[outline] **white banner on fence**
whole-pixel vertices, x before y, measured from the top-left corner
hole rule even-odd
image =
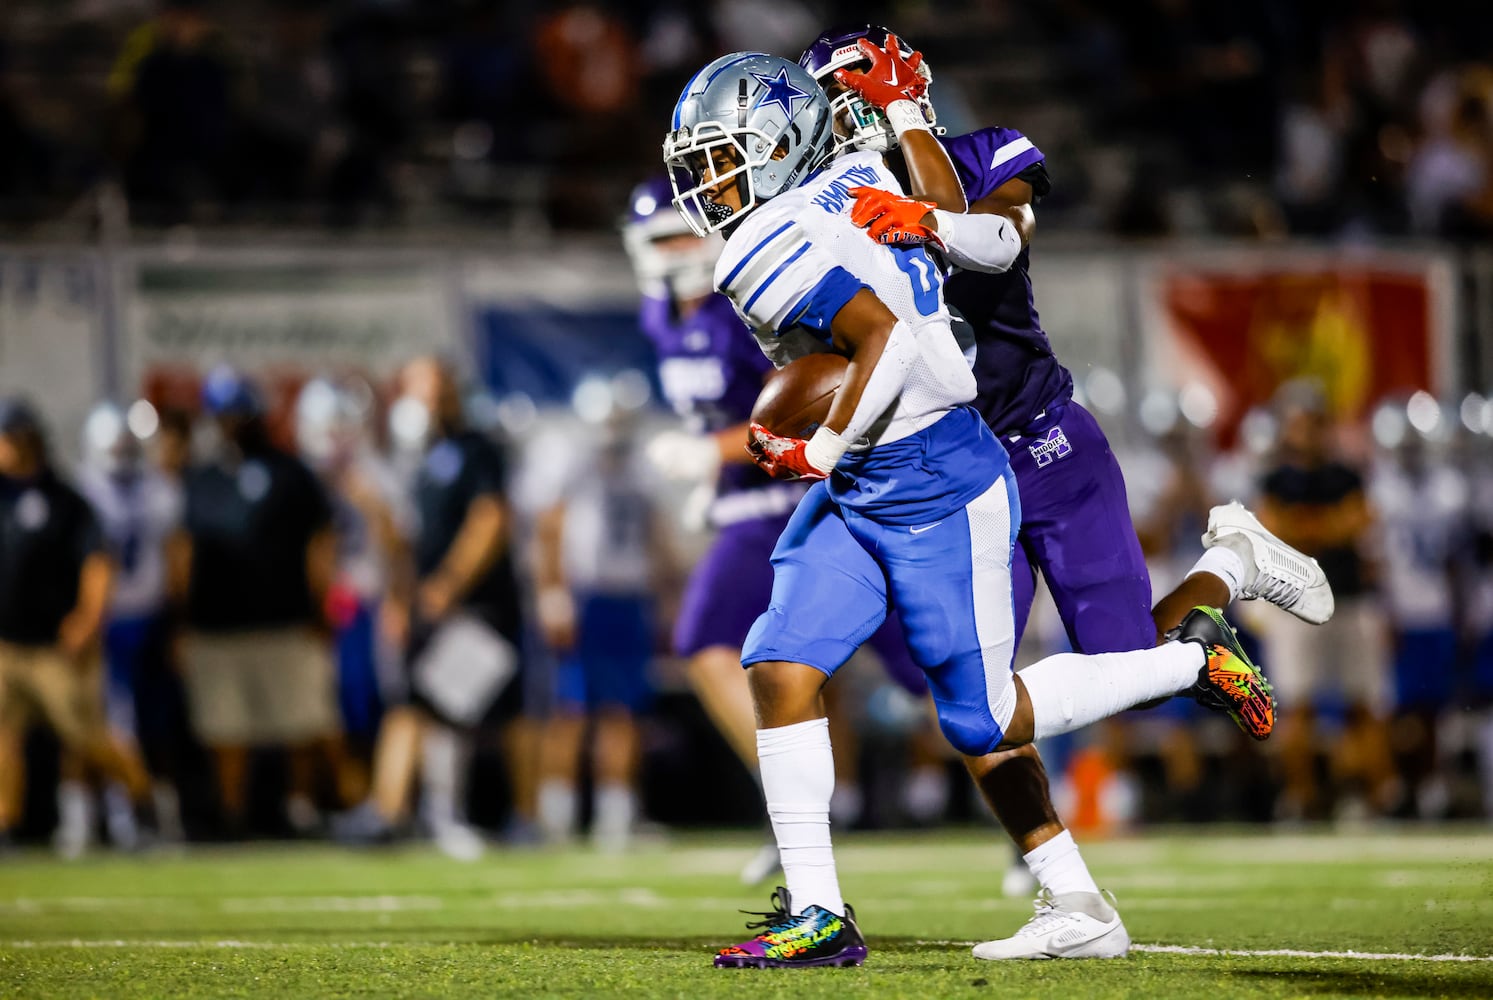
[[[386,375],[409,356],[429,352],[451,353],[463,348],[459,305],[451,300],[445,255],[382,254],[294,251],[271,254],[217,250],[184,256],[157,252],[134,253],[121,287],[126,302],[121,359],[125,385],[137,389],[152,369],[187,368],[199,371],[224,360],[251,370],[355,370],[374,376]]]
[[[65,458],[77,454],[80,429],[90,408],[106,389],[108,357],[101,334],[102,294],[97,256],[88,251],[0,248],[0,393],[26,396],[36,405],[51,431],[55,449]]]

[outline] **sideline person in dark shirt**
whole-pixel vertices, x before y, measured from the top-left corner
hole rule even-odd
[[[1337,599],[1335,615],[1326,625],[1311,627],[1278,615],[1260,623],[1279,707],[1279,739],[1285,781],[1277,811],[1287,818],[1326,818],[1332,807],[1317,779],[1314,709],[1323,705],[1346,705],[1348,719],[1334,756],[1343,780],[1362,789],[1371,810],[1387,809],[1392,791],[1393,765],[1389,756],[1385,721],[1392,706],[1385,630],[1372,585],[1372,569],[1363,552],[1374,521],[1360,473],[1334,456],[1329,418],[1320,392],[1294,385],[1282,393],[1278,463],[1263,476],[1259,519],[1284,542],[1317,559]]]
[[[148,801],[151,785],[138,755],[112,735],[106,723],[99,643],[114,570],[96,520],[86,501],[54,473],[41,423],[28,403],[0,399],[0,771],[18,777],[22,768],[21,741],[33,713],[41,715],[76,761],[120,782],[139,807]],[[0,793],[0,837],[15,823],[19,806],[13,796]],[[0,788],[19,788],[17,781],[0,780]]]
[[[314,824],[310,804],[294,797],[307,795],[316,761],[336,769],[339,761],[334,671],[320,611],[336,562],[330,507],[313,473],[298,459],[270,442],[258,392],[240,373],[220,367],[204,383],[202,404],[218,425],[222,440],[215,460],[190,468],[185,475],[183,531],[171,542],[172,589],[184,611],[182,654],[193,725],[214,756],[225,822],[234,830],[244,819],[248,750],[255,745],[287,746],[292,750],[292,801],[288,803],[293,826]]]
[[[449,369],[432,357],[411,361],[402,372],[395,419],[415,425],[404,430],[422,442],[422,457],[411,488],[419,524],[413,547],[412,577],[385,602],[384,630],[392,645],[405,649],[410,673],[410,704],[389,711],[380,734],[372,798],[343,820],[339,832],[347,840],[381,839],[407,818],[415,758],[424,750],[425,817],[434,830],[438,847],[467,858],[481,849],[459,809],[465,758],[473,727],[482,722],[510,724],[522,709],[522,683],[517,677],[521,613],[510,545],[511,517],[505,497],[505,470],[501,452],[487,437],[464,426],[456,380]]]

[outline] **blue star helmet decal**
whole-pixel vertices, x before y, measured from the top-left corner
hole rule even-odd
[[[767,88],[755,103],[754,109],[770,104],[777,104],[783,111],[786,118],[791,120],[794,113],[794,102],[800,100],[809,101],[813,95],[795,86],[789,79],[786,68],[779,70],[775,77],[770,77],[765,74],[751,73],[751,77]]]

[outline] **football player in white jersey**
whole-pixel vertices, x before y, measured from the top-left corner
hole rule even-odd
[[[343,801],[357,800],[368,783],[366,771],[382,714],[385,687],[397,682],[398,667],[392,664],[393,652],[378,636],[379,613],[394,574],[407,557],[411,517],[398,477],[373,446],[370,427],[374,401],[372,386],[358,377],[309,379],[296,398],[295,431],[298,454],[321,480],[332,507],[337,552],[335,574],[327,593],[326,617],[333,629],[339,703],[347,752],[337,759],[337,780]],[[314,810],[308,798],[293,799],[289,811],[303,821],[314,820]]]
[[[1387,402],[1377,409],[1372,423],[1382,452],[1372,470],[1368,492],[1381,527],[1380,585],[1393,634],[1397,763],[1407,796],[1405,807],[1424,818],[1442,818],[1449,804],[1449,790],[1439,767],[1436,739],[1438,716],[1451,705],[1455,694],[1459,649],[1456,609],[1456,561],[1468,541],[1469,484],[1465,476],[1438,454],[1438,444],[1408,421],[1403,403]]]
[[[849,362],[827,418],[808,439],[786,438],[754,425],[750,442],[760,464],[775,476],[815,480],[774,551],[774,596],[742,650],[759,722],[758,745],[762,783],[787,882],[752,939],[722,950],[714,960],[721,967],[789,967],[861,964],[867,948],[840,893],[828,831],[834,767],[819,691],[895,602],[915,660],[928,676],[942,730],[959,752],[974,757],[1082,727],[1143,702],[1188,691],[1227,712],[1256,739],[1269,736],[1275,710],[1268,686],[1216,609],[1198,609],[1185,620],[1177,641],[1134,652],[1051,657],[1013,676],[1014,627],[1010,585],[1011,551],[1021,511],[1006,452],[969,403],[977,391],[942,298],[942,275],[923,247],[886,246],[868,240],[849,218],[857,187],[903,192],[877,153],[856,153],[828,162],[834,142],[829,99],[797,64],[761,53],[735,53],[703,67],[684,88],[663,146],[681,212],[699,234],[720,230],[729,234],[715,277],[777,365],[816,351],[839,352]],[[928,130],[919,114],[893,121],[899,133]]]
[[[550,842],[566,842],[574,833],[579,810],[577,793],[589,720],[592,782],[591,841],[600,850],[616,853],[627,846],[638,816],[637,774],[640,752],[637,717],[649,708],[654,693],[649,678],[655,636],[653,599],[672,574],[670,548],[658,506],[633,445],[633,419],[618,413],[607,420],[598,449],[580,454],[558,500],[539,517],[535,572],[541,629],[558,660],[554,689],[554,707],[542,739],[537,814],[541,831]]]
[[[145,460],[142,438],[154,431],[157,420],[151,404],[139,400],[127,413],[112,402],[102,403],[91,412],[84,424],[82,459],[75,478],[76,487],[93,508],[116,562],[104,637],[106,672],[106,705],[110,723],[118,737],[140,748],[152,772],[156,820],[163,839],[180,840],[181,832],[174,776],[175,727],[185,726],[179,684],[167,665],[166,580],[165,543],[181,522],[182,502],[180,487]],[[59,789],[59,840],[66,852],[81,848],[91,835],[91,798],[80,783],[66,782]],[[127,848],[137,841],[134,811],[123,788],[112,785],[105,790],[106,824],[112,841]]]

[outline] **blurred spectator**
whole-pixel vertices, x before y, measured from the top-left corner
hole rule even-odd
[[[1392,702],[1383,627],[1364,553],[1374,522],[1360,473],[1333,456],[1329,421],[1320,390],[1300,384],[1284,388],[1280,402],[1280,432],[1276,465],[1263,475],[1258,511],[1261,522],[1285,542],[1318,560],[1335,594],[1336,612],[1327,624],[1313,627],[1286,615],[1270,615],[1259,622],[1265,649],[1262,661],[1273,681],[1280,708],[1276,737],[1285,774],[1278,812],[1292,818],[1325,816],[1333,806],[1317,781],[1318,712],[1343,713],[1343,730],[1330,755],[1335,779],[1352,797],[1342,808],[1387,809],[1393,788],[1385,725]]]
[[[322,610],[336,561],[329,504],[313,473],[299,460],[270,443],[258,391],[239,373],[223,366],[210,373],[203,386],[203,403],[221,438],[211,459],[186,472],[183,530],[173,538],[169,550],[171,590],[185,605],[182,656],[193,726],[215,758],[221,807],[230,834],[243,831],[250,749],[260,746],[290,747],[292,774],[286,817],[300,830],[317,822],[310,801],[318,762],[337,772],[338,738],[333,668],[322,624]]]
[[[538,527],[537,609],[548,645],[561,659],[556,682],[556,708],[545,732],[538,797],[538,823],[551,842],[565,842],[573,836],[579,814],[578,797],[589,721],[591,738],[592,842],[607,851],[625,848],[638,815],[637,774],[640,752],[637,715],[648,708],[653,694],[649,673],[654,647],[654,595],[666,589],[671,571],[668,540],[635,451],[630,418],[615,416],[603,430],[595,454],[580,454],[560,500],[541,516]]]
[[[387,712],[375,754],[372,798],[339,822],[339,835],[352,842],[386,839],[407,820],[416,766],[423,758],[423,817],[440,848],[458,858],[473,859],[482,851],[481,841],[465,823],[465,776],[474,733],[484,723],[509,729],[522,710],[520,598],[511,551],[511,516],[506,497],[504,458],[492,441],[465,426],[457,384],[451,371],[434,357],[409,362],[400,376],[401,397],[390,411],[394,433],[422,454],[411,492],[418,526],[413,547],[413,573],[384,605],[383,629],[393,645],[406,649],[410,702]],[[510,769],[524,757],[509,744]]]
[[[164,407],[158,413],[159,426],[152,442],[154,463],[164,476],[179,487],[192,460],[193,427],[191,415],[185,411],[174,407]]]
[[[1449,788],[1441,768],[1436,739],[1438,716],[1452,705],[1457,683],[1458,637],[1454,557],[1464,543],[1467,487],[1464,477],[1432,453],[1433,444],[1404,418],[1402,405],[1389,403],[1375,414],[1375,428],[1386,451],[1371,480],[1371,498],[1381,526],[1384,603],[1393,632],[1396,713],[1391,733],[1392,745],[1405,790],[1404,813],[1425,818],[1444,818],[1450,804]],[[1436,406],[1427,395],[1420,393],[1415,399]]]
[[[177,791],[179,734],[187,723],[179,680],[169,664],[165,545],[180,525],[182,500],[179,485],[148,464],[140,441],[117,406],[107,402],[94,409],[84,426],[83,461],[78,474],[78,488],[91,505],[117,561],[104,640],[108,685],[108,714],[117,738],[141,748],[154,778],[154,803],[161,837],[175,841],[182,838]],[[133,815],[117,789],[111,789],[106,799],[109,834],[117,844],[133,840]]]
[[[320,477],[332,504],[337,543],[337,566],[327,602],[328,616],[334,628],[339,698],[344,733],[356,751],[359,765],[371,752],[381,715],[388,671],[380,669],[394,654],[376,633],[381,604],[394,574],[406,563],[409,516],[396,474],[372,447],[370,423],[374,400],[371,387],[360,379],[315,379],[304,385],[296,401],[295,426],[299,454]],[[347,774],[348,781],[358,789],[343,797],[358,800],[367,792],[367,774]]]
[[[0,400],[0,840],[16,822],[23,766],[20,746],[33,712],[40,715],[61,741],[77,770],[67,776],[82,780],[84,768],[121,784],[137,808],[147,806],[151,781],[133,748],[110,733],[104,710],[104,683],[98,647],[109,597],[113,567],[96,519],[84,499],[55,474],[42,424],[29,404],[15,399]],[[88,828],[86,797],[74,792],[59,796],[61,847],[66,853],[82,848],[78,839]]]
[[[336,74],[324,47],[326,14],[312,0],[275,0],[270,15],[270,40],[249,68],[248,82],[252,99],[245,111],[243,149],[252,166],[244,180],[245,198],[272,204],[304,201],[323,193],[321,182],[339,152],[344,137],[335,123]]]
[[[360,222],[367,207],[392,208],[397,198],[395,170],[397,155],[409,140],[413,126],[411,101],[406,76],[408,26],[401,22],[398,8],[382,4],[367,4],[355,6],[332,31],[329,40],[332,63],[338,79],[338,108],[346,134],[346,143],[327,180],[326,194],[333,210],[330,221],[337,225]]]
[[[109,78],[109,92],[129,116],[117,125],[127,132],[123,138],[126,191],[143,218],[164,223],[191,216],[203,203],[221,200],[228,193],[238,81],[222,36],[203,8],[203,0],[162,0],[156,19],[135,30],[126,40]]]
[[[1430,134],[1410,164],[1408,182],[1409,212],[1415,228],[1422,233],[1463,236],[1485,236],[1493,234],[1493,70],[1483,67],[1464,72],[1457,81],[1449,115],[1443,123],[1435,115],[1429,123]]]
[[[0,215],[15,215],[26,219],[39,209],[41,199],[53,185],[54,159],[45,136],[32,123],[19,89],[13,81],[9,55],[4,39],[0,37],[0,152],[0,208]]]

